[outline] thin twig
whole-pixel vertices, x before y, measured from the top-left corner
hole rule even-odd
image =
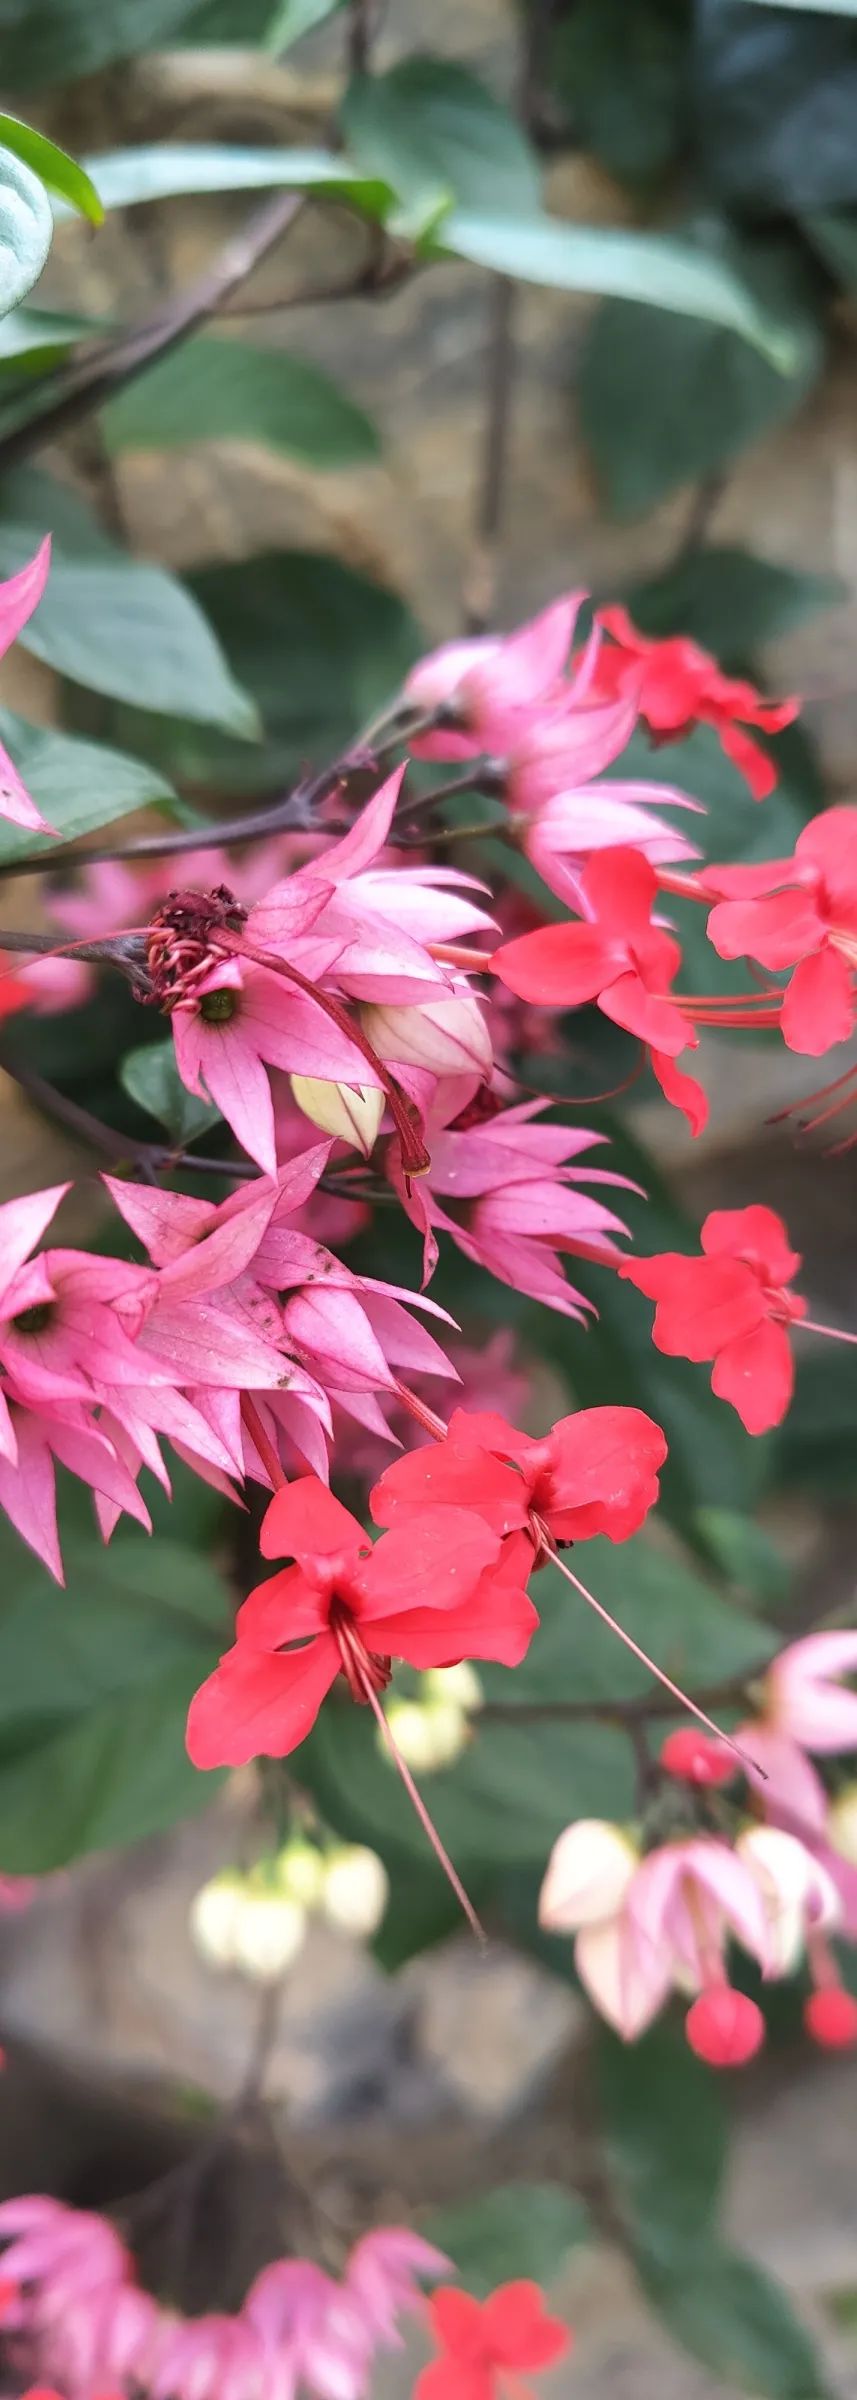
[[[728,483],[728,476],[723,470],[719,470],[700,480],[693,494],[687,520],[670,564],[671,572],[688,563],[703,546],[712,520]]]
[[[490,287],[486,417],[481,482],[477,500],[472,558],[465,585],[465,622],[468,632],[481,632],[494,620],[499,576],[500,542],[504,512],[515,351],[513,338],[515,286],[507,277],[494,277]]]

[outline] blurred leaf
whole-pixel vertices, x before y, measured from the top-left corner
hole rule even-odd
[[[237,683],[198,605],[179,580],[163,568],[127,555],[110,542],[75,494],[66,494],[46,476],[30,473],[8,478],[0,492],[0,572],[9,575],[25,565],[46,532],[54,532],[50,577],[39,607],[19,635],[23,646],[61,674],[91,690],[161,713],[179,709],[184,716],[228,728],[234,735],[252,736],[258,729],[253,705]]]
[[[371,420],[319,368],[284,351],[267,350],[242,341],[201,336],[168,354],[108,405],[101,417],[109,450],[157,450],[209,441],[260,443],[317,467],[337,467],[378,457],[380,445]]]
[[[516,219],[499,213],[479,215],[457,209],[444,219],[438,238],[443,251],[513,278],[582,293],[594,293],[704,320],[731,330],[759,349],[786,379],[799,375],[805,360],[805,332],[796,328],[791,314],[759,301],[757,293],[726,259],[711,255],[685,238],[562,222],[547,216]]]
[[[787,2292],[752,2260],[708,2236],[692,2258],[682,2251],[676,2261],[663,2264],[637,2259],[646,2293],[674,2338],[730,2386],[738,2385],[769,2400],[832,2400],[830,2384],[810,2334],[794,2313]]]
[[[724,1509],[704,1508],[699,1511],[698,1522],[711,1556],[729,1582],[737,1588],[755,1594],[762,1601],[776,1602],[786,1598],[793,1580],[793,1569],[763,1527],[749,1517]]]
[[[382,213],[391,205],[389,186],[363,173],[344,157],[324,150],[252,147],[206,143],[182,145],[165,143],[88,157],[86,164],[102,204],[108,210],[185,195],[278,188],[313,191],[352,200],[373,215]]]
[[[466,66],[428,56],[410,56],[383,75],[356,77],[347,91],[341,112],[344,136],[359,167],[392,186],[401,202],[419,210],[444,196],[480,213],[527,216],[539,209],[541,177],[537,158],[516,121]]]
[[[824,1356],[813,1350],[799,1354],[795,1396],[790,1412],[776,1436],[774,1478],[778,1488],[806,1490],[846,1502],[853,1494],[855,1454],[857,1450],[857,1376],[848,1352],[827,1353],[825,1344]]]
[[[691,25],[687,0],[576,0],[556,24],[551,51],[552,81],[566,107],[577,140],[611,173],[632,184],[649,183],[668,171],[687,139],[688,66]]]
[[[183,41],[193,45],[234,46],[244,49],[262,48],[274,55],[282,55],[299,39],[344,5],[344,0],[201,0],[194,0],[193,13],[183,31]]]
[[[857,17],[857,0],[755,0],[755,4],[782,7],[789,7],[837,16]]]
[[[112,61],[165,45],[189,13],[195,0],[110,0],[95,6],[91,0],[3,0],[2,15],[3,83],[8,90],[38,90],[53,83],[72,82]]]
[[[16,307],[37,280],[46,262],[53,235],[53,215],[43,184],[11,150],[0,147],[0,317]]]
[[[91,743],[52,729],[31,724],[0,706],[0,738],[7,747],[31,795],[53,828],[69,841],[145,806],[174,804],[175,792],[159,771],[104,745]],[[17,857],[43,851],[46,868],[50,863],[52,840],[5,820],[0,821],[0,866]]]
[[[0,1862],[6,1872],[42,1874],[53,1870],[91,1850],[137,1841],[205,1805],[217,1783],[193,1770],[184,1749],[184,1721],[189,1700],[229,1637],[231,1614],[227,1590],[208,1560],[175,1544],[119,1531],[107,1550],[97,1540],[66,1542],[67,1590],[62,1592],[18,1543],[4,1543],[4,1602],[0,1620]]]
[[[16,117],[0,112],[0,142],[31,170],[48,191],[64,198],[75,211],[97,226],[103,221],[104,210],[86,171],[70,155],[41,133]]]
[[[675,1681],[694,1690],[754,1671],[773,1651],[777,1642],[772,1630],[717,1593],[690,1566],[665,1554],[642,1534],[618,1547],[601,1538],[576,1547],[572,1570],[627,1631]],[[501,1699],[509,1710],[566,1696],[583,1705],[617,1701],[653,1692],[651,1675],[565,1581],[558,1568],[545,1565],[532,1585],[532,1594],[542,1620],[526,1658],[510,1681],[505,1670],[483,1662],[479,1671],[486,1700]]]
[[[529,2278],[548,2288],[560,2274],[570,2250],[591,2238],[587,2213],[576,2195],[553,2183],[521,2183],[498,2185],[492,2191],[450,2207],[434,2210],[421,2221],[421,2233],[450,2257],[466,2288],[481,2299],[505,2281]]]
[[[743,0],[696,0],[695,69],[696,139],[708,188],[736,208],[789,216],[857,199],[857,147],[853,138],[857,104],[857,28],[839,12],[756,7]]]
[[[695,553],[661,574],[630,586],[625,595],[630,613],[641,630],[660,639],[677,633],[691,637],[729,669],[743,668],[762,645],[789,633],[816,610],[833,606],[845,598],[846,587],[838,578],[806,572],[759,558],[737,547],[713,546]]]
[[[849,292],[857,291],[857,210],[844,208],[807,212],[801,221],[805,234],[833,276]]]
[[[598,2078],[604,2160],[614,2204],[631,2250],[680,2273],[682,2260],[706,2242],[716,2211],[726,2163],[728,2131],[722,2084],[691,2052],[676,2026],[661,2022],[631,2046],[605,2029],[599,2035]]]
[[[344,0],[272,0],[267,0],[269,15],[264,38],[264,47],[275,55],[282,55],[299,39],[308,32],[313,30],[344,5]]]
[[[794,345],[790,374],[785,376],[735,331],[616,300],[596,313],[584,346],[579,383],[581,422],[610,510],[619,517],[645,513],[682,484],[711,473],[774,427],[793,416],[818,379],[825,357],[818,312],[802,258],[786,245],[742,242],[731,236],[722,253],[763,308],[767,305],[790,326]],[[635,394],[632,413],[626,404],[629,389]]]
[[[62,312],[23,307],[16,309],[0,320],[0,367],[11,367],[17,372],[45,372],[61,361],[76,342],[97,330],[91,321]]]
[[[395,692],[422,647],[419,631],[405,604],[393,593],[331,556],[301,551],[266,552],[247,561],[202,569],[190,578],[190,586],[258,708],[264,730],[262,747],[249,751],[172,719],[163,727],[127,709],[117,714],[111,729],[116,737],[163,760],[172,777],[241,796],[278,790],[313,764],[320,765],[354,740],[355,733]]]
[[[184,1147],[221,1120],[219,1111],[206,1101],[198,1098],[185,1087],[178,1074],[172,1037],[163,1041],[141,1046],[124,1057],[120,1069],[120,1080],[127,1093],[141,1108],[164,1125],[172,1138]]]

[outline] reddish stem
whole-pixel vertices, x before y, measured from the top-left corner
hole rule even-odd
[[[274,1490],[284,1488],[288,1481],[276,1450],[265,1431],[255,1404],[248,1393],[242,1392],[240,1400],[240,1412],[247,1431],[270,1478]]]

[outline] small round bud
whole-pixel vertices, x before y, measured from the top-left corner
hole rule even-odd
[[[539,1900],[539,1923],[552,1932],[575,1931],[615,1916],[621,1908],[640,1859],[634,1844],[620,1827],[606,1820],[575,1820],[558,1838],[550,1857]]]
[[[245,1888],[241,1894],[233,1940],[233,1964],[252,1980],[263,1983],[277,1981],[294,1961],[304,1943],[306,1927],[306,1912],[301,1906],[276,1891],[252,1891]]]
[[[804,2024],[811,2039],[821,2047],[834,2050],[848,2049],[857,2045],[857,2001],[839,1985],[814,1991],[807,1999],[804,2009]]]
[[[309,1910],[313,1909],[319,1902],[324,1881],[325,1865],[323,1854],[315,1844],[295,1838],[286,1843],[278,1854],[275,1863],[276,1887],[292,1901]]]
[[[699,1787],[723,1785],[733,1779],[737,1771],[738,1761],[726,1745],[715,1740],[693,1727],[683,1727],[666,1736],[660,1751],[660,1764],[671,1776]]]
[[[379,1131],[385,1103],[381,1089],[348,1086],[315,1078],[292,1075],[290,1081],[293,1097],[304,1115],[323,1132],[354,1147],[366,1158],[370,1157]]]
[[[493,1070],[492,1040],[479,1002],[472,994],[461,992],[447,999],[428,1001],[424,1004],[368,1005],[362,1011],[362,1024],[377,1055],[386,1062],[423,1068],[439,1075],[477,1073],[487,1078]]]
[[[747,2064],[757,2053],[765,2040],[765,2019],[754,2000],[725,1984],[712,1986],[698,1997],[688,2012],[685,2022],[686,2037],[693,2052],[708,2065],[719,2069]]]
[[[426,1671],[423,1678],[423,1688],[427,1699],[433,1704],[437,1701],[454,1704],[456,1708],[469,1714],[478,1712],[483,1704],[483,1691],[474,1667],[466,1660],[452,1666]]]
[[[228,1968],[234,1961],[234,1937],[238,1911],[244,1888],[242,1880],[234,1870],[225,1870],[200,1888],[190,1906],[190,1925],[192,1937],[197,1949],[208,1964]]]
[[[384,1915],[389,1894],[389,1884],[386,1871],[380,1858],[367,1846],[345,1846],[329,1854],[325,1866],[321,1905],[326,1919],[340,1931],[357,1937],[368,1938],[376,1931]]]
[[[454,1763],[466,1746],[469,1739],[468,1721],[463,1709],[452,1703],[438,1702],[423,1704],[418,1701],[394,1700],[387,1708],[386,1715],[392,1736],[407,1765],[422,1774],[438,1771]],[[378,1742],[388,1760],[390,1756],[379,1727]]]
[[[827,1822],[827,1832],[834,1849],[852,1865],[857,1865],[857,1784],[852,1783],[840,1790],[831,1802]]]

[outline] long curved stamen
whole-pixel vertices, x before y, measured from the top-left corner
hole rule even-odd
[[[371,1680],[367,1677],[363,1691],[363,1697],[374,1713],[386,1745],[413,1807],[442,1869],[477,1940],[483,1949],[488,1946],[485,1930],[435,1827],[405,1759],[400,1750]]]

